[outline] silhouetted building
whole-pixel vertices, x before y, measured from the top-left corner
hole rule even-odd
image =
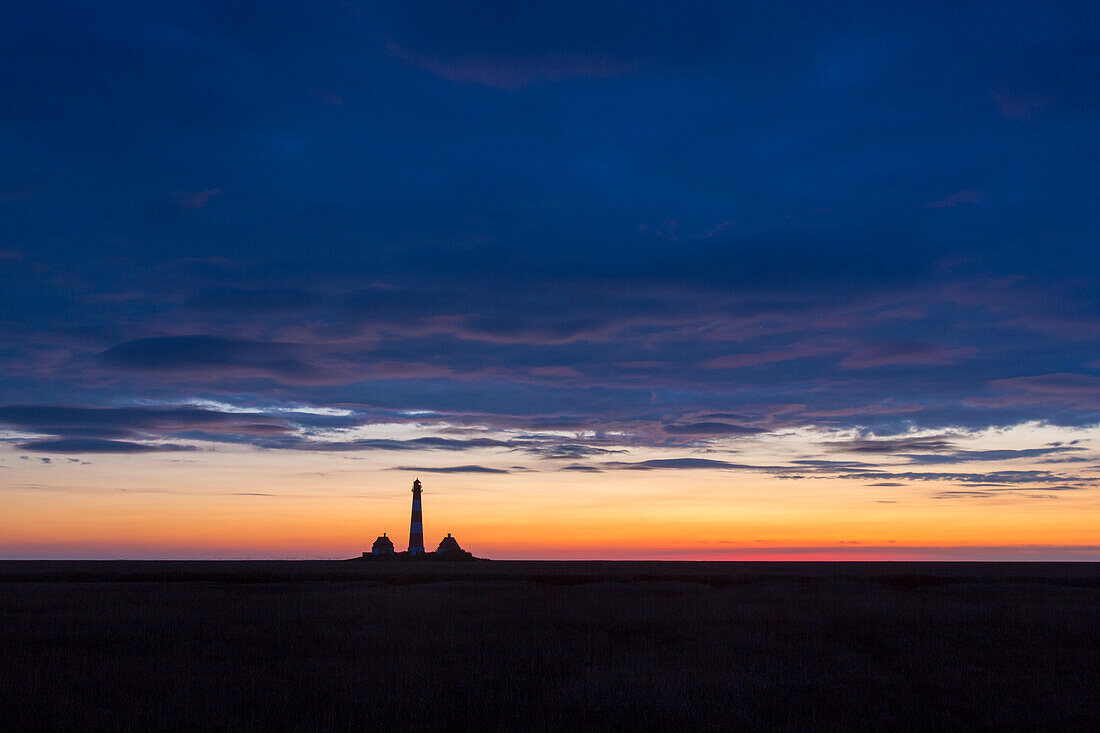
[[[384,533],[375,540],[371,550],[362,552],[362,560],[379,559],[397,561],[414,560],[419,561],[446,560],[476,560],[470,552],[463,550],[454,537],[449,533],[439,544],[438,549],[434,552],[425,551],[422,518],[422,484],[417,477],[412,486],[413,496],[408,550],[398,552],[390,538]]]
[[[441,541],[435,553],[436,559],[463,559],[472,556],[469,552],[463,550],[455,538],[449,532],[446,537]]]
[[[408,551],[408,555],[420,555],[424,553],[421,499],[422,490],[421,483],[418,478],[413,483],[412,492],[413,496],[410,529],[410,535]]]
[[[390,555],[394,554],[395,550],[394,546],[391,540],[384,534],[376,539],[372,547],[371,554],[376,555]]]

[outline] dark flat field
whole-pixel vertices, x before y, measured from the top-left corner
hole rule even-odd
[[[822,730],[1100,730],[1100,564],[516,562],[429,563],[321,562],[40,562],[0,561],[0,718],[8,729],[126,730],[285,729],[394,730]]]

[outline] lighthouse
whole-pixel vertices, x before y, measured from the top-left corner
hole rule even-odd
[[[423,530],[422,521],[421,496],[422,492],[421,483],[418,478],[413,482],[412,491],[413,496],[408,553],[411,556],[424,554]]]

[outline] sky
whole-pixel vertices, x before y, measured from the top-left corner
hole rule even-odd
[[[897,3],[396,2],[43,2],[0,5],[0,558],[329,558],[357,556],[383,531],[406,545],[413,477],[423,480],[425,541],[433,547],[448,531],[476,555],[498,558],[1100,560],[1100,136],[1100,14],[1091,2]]]

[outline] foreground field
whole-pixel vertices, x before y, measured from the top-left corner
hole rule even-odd
[[[1100,729],[1100,566],[1092,564],[476,563],[62,563],[0,562],[0,717],[9,729],[266,729],[497,730],[638,729]]]

